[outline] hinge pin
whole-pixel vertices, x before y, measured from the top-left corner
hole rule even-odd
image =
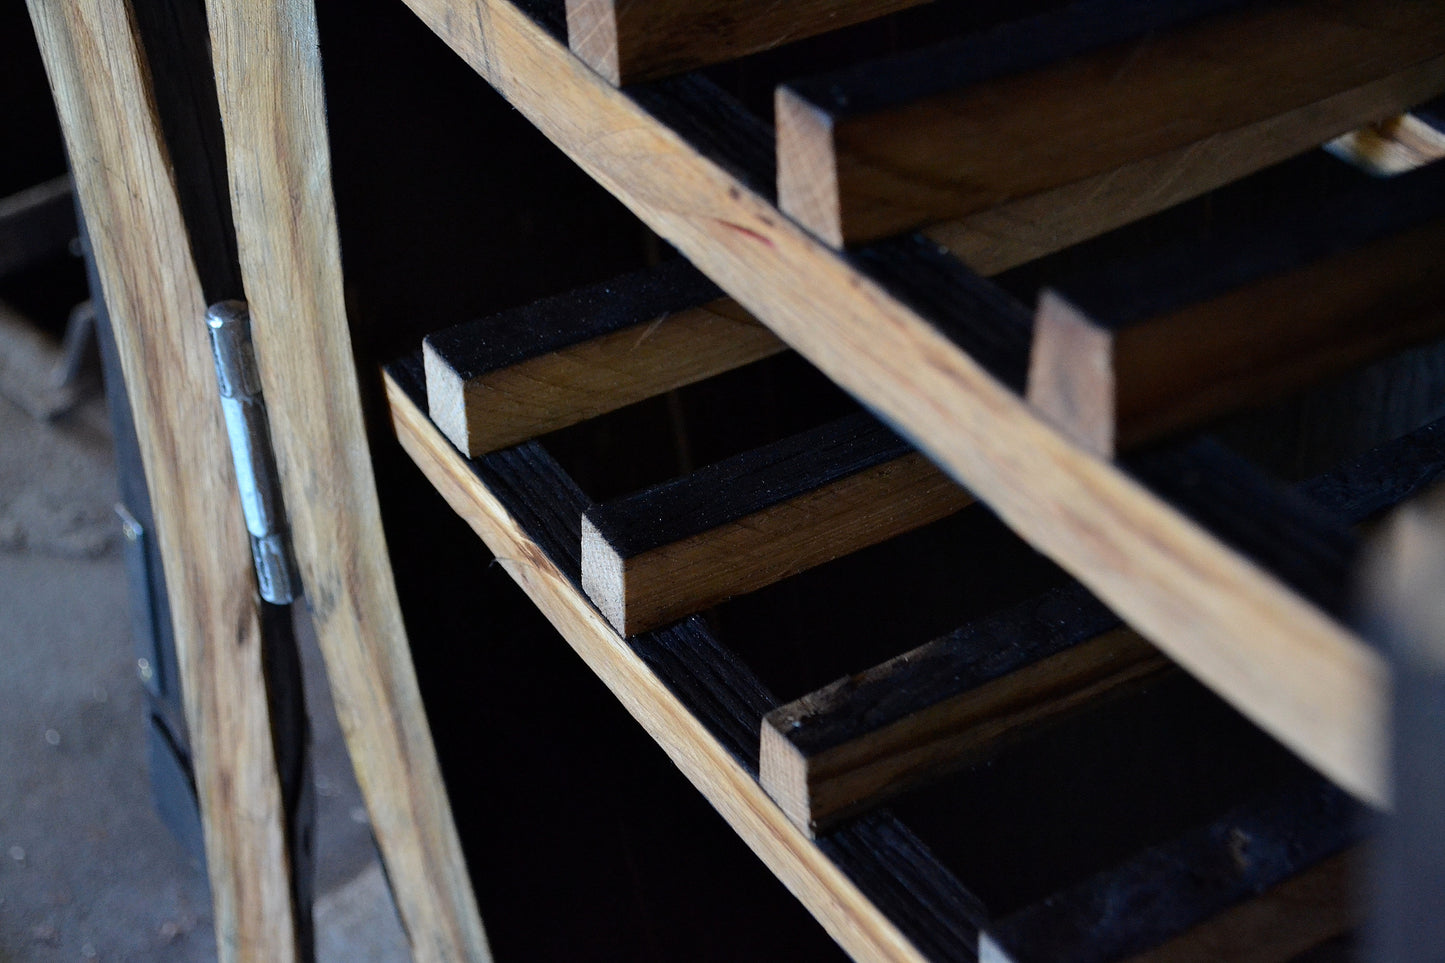
[[[288,604],[296,598],[299,581],[292,552],[264,401],[251,339],[250,318],[246,303],[230,299],[210,306],[206,315],[224,415],[261,597],[274,604]]]

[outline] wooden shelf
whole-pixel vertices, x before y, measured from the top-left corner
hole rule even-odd
[[[696,615],[661,629],[622,638],[588,599],[582,588],[582,518],[592,503],[537,441],[469,459],[456,450],[426,415],[421,360],[418,356],[390,365],[384,378],[394,427],[403,447],[455,512],[468,523],[557,630],[732,827],[850,955],[867,960],[965,960],[989,952],[997,959],[1112,959],[1146,950],[1187,955],[1210,943],[1253,945],[1270,932],[1268,958],[1282,959],[1346,932],[1354,923],[1343,855],[1357,837],[1357,810],[1346,795],[1293,762],[1231,809],[1064,886],[1053,894],[994,912],[905,821],[876,807],[819,836],[790,818],[760,783],[759,747],[767,742],[765,720],[780,704],[743,660]],[[1166,912],[1142,913],[1121,924],[1108,909],[1112,899],[1146,900],[1161,866],[1173,867]],[[1088,679],[1077,685],[1058,679],[1056,693],[1035,689],[1042,711],[1068,712],[1074,688],[1085,704],[1098,698]],[[1114,621],[1091,599],[1081,605],[1080,632]],[[1074,586],[1061,604],[1045,599],[1049,620],[1072,612],[1087,595]],[[1281,931],[1271,905],[1310,906]],[[1243,755],[1258,755],[1263,738],[1243,725],[1250,746]],[[994,735],[975,736],[974,743],[1012,745]],[[1033,680],[1026,664],[1017,678],[1026,690]],[[1223,753],[1231,767],[1241,761],[1233,748]],[[1079,650],[1084,660],[1096,659],[1087,645]]]
[[[571,158],[792,347],[898,428],[1028,541],[1066,568],[1167,654],[1326,775],[1363,799],[1382,805],[1390,796],[1382,762],[1386,673],[1383,661],[1358,635],[1114,463],[1095,456],[1053,429],[1020,395],[1029,319],[994,287],[922,239],[891,241],[853,253],[836,252],[781,214],[772,200],[773,132],[698,75],[620,90],[593,72],[567,49],[560,6],[504,0],[406,0],[421,19]],[[1390,87],[1401,108],[1436,91],[1445,63],[1426,57],[1412,77]],[[1100,218],[1100,231],[1115,224],[1112,213]],[[1353,92],[1367,101],[1374,96],[1367,85]]]

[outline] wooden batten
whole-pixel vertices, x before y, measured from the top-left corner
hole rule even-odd
[[[459,450],[470,456],[504,448],[780,352],[785,345],[684,260],[680,260],[432,334],[423,341],[429,415]]]
[[[743,662],[713,639],[700,618],[625,639],[609,626],[579,588],[578,524],[588,505],[586,497],[536,442],[467,461],[447,442],[421,411],[420,363],[409,359],[388,367],[386,387],[396,433],[404,448],[448,502],[478,534],[552,624],[729,824],[853,958],[918,963],[957,951],[961,938],[973,942],[978,920],[976,900],[895,817],[880,812],[834,833],[825,849],[789,822],[756,781],[757,721],[777,703]]]
[[[1445,132],[1431,116],[1407,113],[1368,125],[1334,140],[1325,145],[1332,154],[1378,176],[1395,176],[1441,160],[1445,158]]]
[[[620,85],[655,79],[723,62],[918,5],[929,0],[808,0],[804,3],[780,4],[767,0],[566,0],[568,40],[573,52],[611,83]]]
[[[1078,586],[1071,584],[976,622],[864,672],[841,680],[768,713],[763,722],[760,755],[761,783],[789,817],[808,833],[822,832],[896,794],[989,755],[1017,738],[1172,668],[1171,662]]]
[[[1401,111],[1445,89],[1445,18],[1432,5],[1386,0],[1315,0],[1228,10],[1234,4],[1204,0],[1182,6],[1120,0],[1095,0],[881,63],[792,83],[777,93],[779,207],[832,246],[862,242],[941,221],[953,220],[1075,184],[1083,197],[1123,176],[1128,192],[1167,180],[1151,161],[1172,156],[1179,170],[1214,186],[1187,155],[1201,151],[1215,158],[1267,140],[1269,148],[1248,158],[1261,167],[1380,118],[1382,101]]]
[[[1242,225],[1202,244],[1177,245],[1111,266],[1042,294],[1037,312],[1028,383],[1029,402],[1083,446],[1105,457],[1243,407],[1265,402],[1398,349],[1445,334],[1445,279],[1438,270],[1438,251],[1445,247],[1445,169],[1429,169],[1388,181],[1371,183],[1263,226]]]
[[[712,465],[687,476],[590,510],[584,519],[582,581],[588,595],[618,631],[626,636],[676,619],[947,516],[973,500],[925,458],[869,416],[859,414]]]
[[[1202,959],[1224,959],[1268,963],[1289,960],[1351,930],[1360,920],[1351,880],[1363,854],[1355,850],[1357,811],[1336,788],[1312,780],[1284,787],[1211,823],[1151,848],[1118,865],[986,925],[980,938],[979,959],[988,963],[1076,963],[1083,960],[1177,963]]]

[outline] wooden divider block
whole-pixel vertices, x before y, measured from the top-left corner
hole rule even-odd
[[[582,584],[590,599],[624,637],[657,626],[952,514],[972,502],[972,497],[921,455],[870,416],[858,414],[714,464],[686,476],[589,510],[582,521]]]
[[[1361,918],[1352,881],[1364,853],[1353,847],[1359,813],[1340,789],[1309,779],[1237,808],[1221,819],[1163,843],[986,926],[980,936],[980,963],[1098,963],[1127,960],[1167,963],[1214,959],[1260,963],[1281,963],[1352,930]]]
[[[1445,121],[1438,115],[1442,102],[1438,101],[1425,111],[1407,113],[1368,125],[1332,141],[1325,146],[1332,154],[1378,176],[1394,176],[1445,159]]]
[[[970,214],[1092,179],[1085,193],[1110,190],[1115,172],[1137,188],[1176,190],[1149,161],[1165,157],[1179,171],[1214,188],[1209,172],[1192,166],[1190,153],[1255,156],[1263,167],[1445,90],[1445,12],[1437,5],[1406,0],[1308,0],[1268,3],[1228,12],[1229,0],[1163,5],[1142,0],[1091,0],[889,61],[799,81],[778,90],[776,107],[779,204],[782,209],[830,245],[843,246]]]
[[[658,78],[725,61],[919,5],[930,0],[805,0],[784,5],[768,0],[566,0],[566,12],[569,44],[573,52],[611,83],[621,85]]]
[[[760,763],[762,785],[795,823],[810,834],[826,830],[898,793],[989,754],[1021,735],[1173,667],[1171,662],[1074,583],[978,621],[862,673],[838,681],[767,714],[762,727]]]
[[[786,346],[681,258],[658,267],[548,299],[494,317],[462,324],[426,337],[423,348],[430,416],[457,448],[470,457],[510,446],[782,351]]]
[[[1096,272],[1040,296],[1028,382],[1028,401],[1083,446],[1105,457],[1241,407],[1261,403],[1404,346],[1445,333],[1445,272],[1439,271],[1440,251],[1445,249],[1445,169],[1426,168],[1390,181],[1375,181],[1266,227],[1223,232],[1206,243],[1179,244]]]

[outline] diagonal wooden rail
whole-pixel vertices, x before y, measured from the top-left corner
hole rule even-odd
[[[292,902],[282,794],[273,745],[263,660],[261,613],[204,323],[205,303],[157,119],[148,66],[143,59],[126,4],[111,0],[31,1],[29,8],[59,113],[125,377],[157,524],[172,617],[205,842],[219,956],[222,961],[293,961],[308,955],[298,942],[297,909]]]
[[[314,8],[309,2],[281,4],[246,0],[207,3],[226,143],[232,201],[257,353],[298,560],[343,732],[416,961],[487,961],[489,953],[418,689],[382,529],[344,304]]]

